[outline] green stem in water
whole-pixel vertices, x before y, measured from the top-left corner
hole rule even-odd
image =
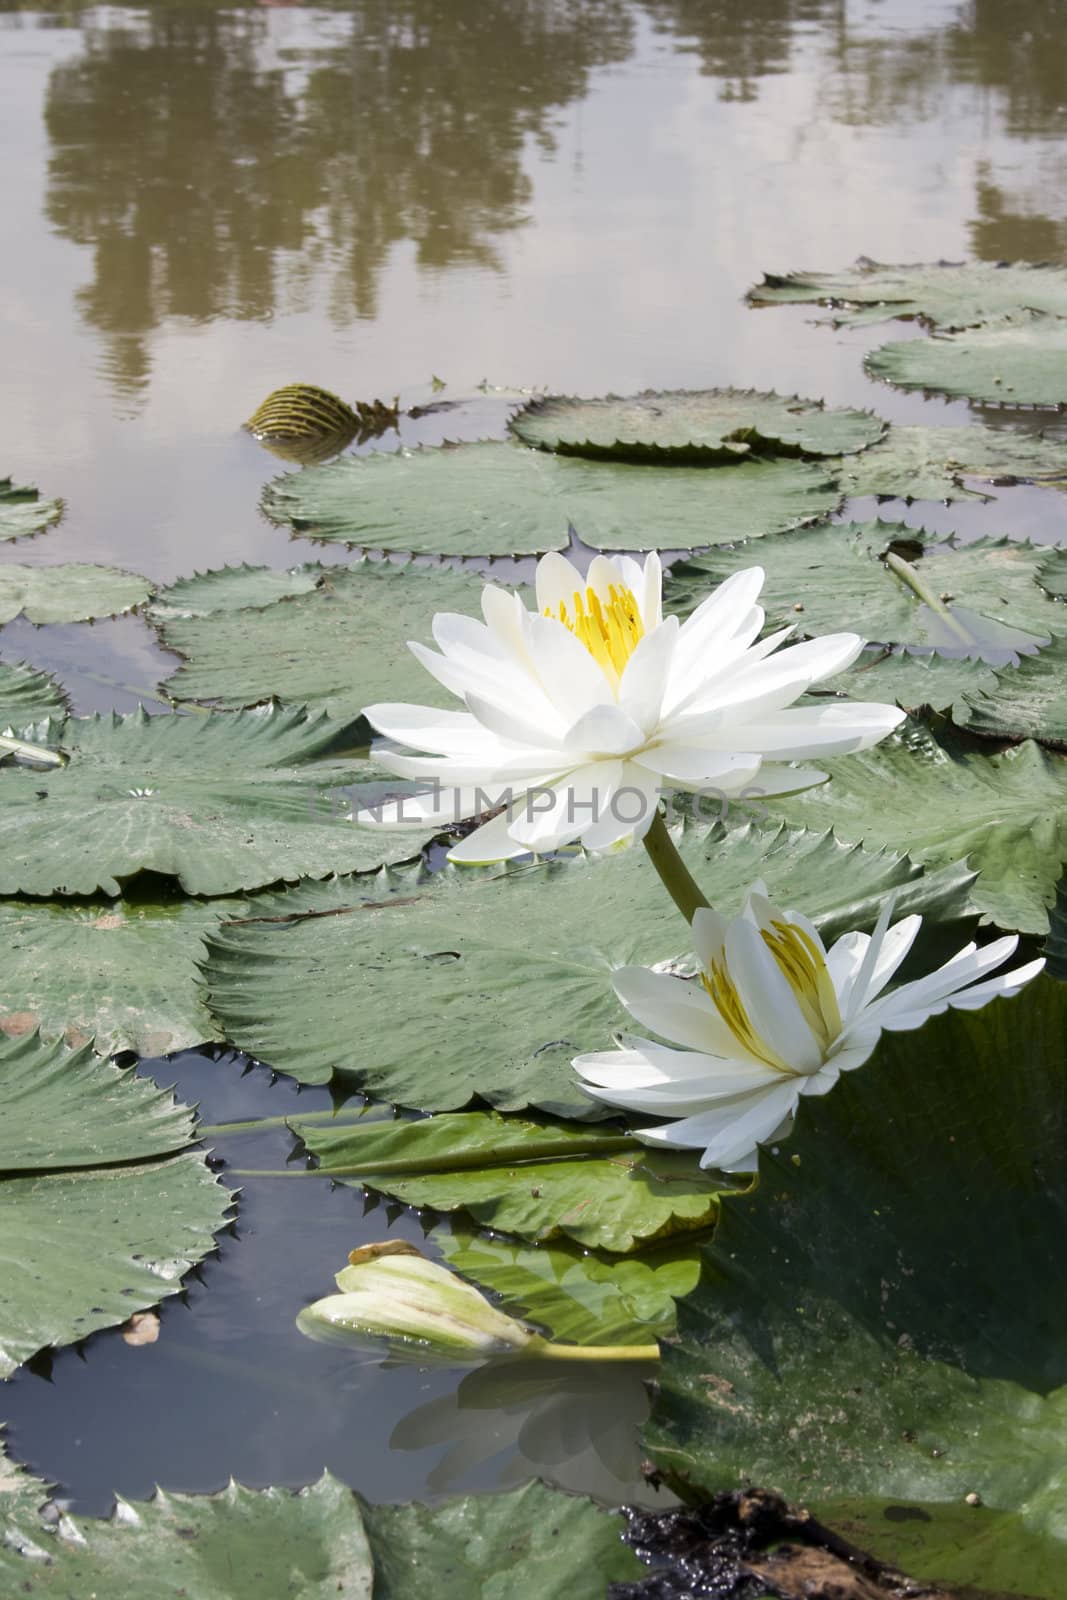
[[[618,1362],[641,1362],[660,1361],[660,1348],[658,1344],[625,1346],[615,1345],[597,1345],[583,1346],[558,1344],[550,1342],[533,1341],[519,1352],[521,1356],[553,1361]]]
[[[657,810],[652,823],[642,842],[660,878],[687,922],[691,923],[696,910],[709,907],[709,903],[685,865],[672,840],[663,813]]]
[[[931,590],[915,567],[890,550],[884,557],[884,563],[916,596],[941,618],[962,644],[975,648],[978,642],[973,635],[957,618],[944,602]]]

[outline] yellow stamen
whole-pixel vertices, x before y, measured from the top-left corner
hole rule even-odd
[[[824,957],[810,935],[794,924],[774,920],[770,930],[762,929],[761,936],[793,993],[816,1041],[825,1054],[841,1031],[842,1021],[835,991]],[[744,1049],[775,1070],[792,1076],[797,1073],[767,1042],[752,1023],[724,960],[712,961],[710,972],[702,972],[701,980],[721,1017]]]
[[[774,931],[762,930],[762,937],[791,988],[816,1039],[824,1053],[842,1030],[842,1021],[835,991],[825,960],[816,943],[806,931],[795,924],[774,921],[771,925]]]
[[[778,1055],[754,1027],[724,961],[713,961],[710,972],[701,972],[701,980],[719,1014],[744,1049],[775,1070],[788,1075],[797,1075],[792,1067]]]
[[[609,677],[616,683],[645,631],[639,607],[632,590],[614,585],[609,585],[609,600],[605,603],[591,587],[587,587],[584,597],[576,590],[573,596],[573,610],[569,609],[566,601],[561,601],[555,614],[549,606],[545,608],[544,614],[562,622],[585,647]]]

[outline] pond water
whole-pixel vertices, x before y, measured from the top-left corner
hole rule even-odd
[[[355,400],[388,397],[477,396],[479,384],[587,393],[738,383],[871,406],[892,421],[965,421],[977,408],[895,392],[864,377],[860,357],[886,330],[814,327],[810,308],[751,312],[740,298],[763,271],[842,266],[856,259],[1063,259],[1067,241],[1067,32],[1059,8],[1040,0],[358,0],[344,5],[23,6],[0,0],[0,144],[7,158],[0,216],[1,469],[69,502],[63,525],[34,541],[0,547],[0,561],[120,563],[160,580],[227,563],[344,559],[291,539],[257,512],[261,486],[279,467],[239,426],[270,389],[301,379]],[[302,1340],[292,1324],[298,1307],[324,1291],[351,1246],[391,1228],[418,1239],[422,1225],[318,1181],[247,1180],[235,1231],[164,1311],[161,1341],[135,1350],[111,1332],[17,1375],[0,1403],[12,1450],[87,1511],[105,1511],[113,1492],[216,1488],[231,1472],[250,1484],[307,1482],[326,1465],[377,1500],[489,1485],[536,1472],[614,1500],[635,1491],[637,1445],[625,1446],[645,1402],[639,1375],[517,1384],[508,1404],[478,1376],[381,1367]],[[57,671],[81,712],[145,702],[173,664],[142,619],[130,617],[91,626],[3,629],[0,656]],[[293,1109],[295,1089],[227,1053],[194,1053],[142,1067],[219,1121]],[[890,508],[884,514],[945,529],[1063,540],[1063,497],[1017,488],[987,506]],[[501,433],[504,408],[489,395],[462,417],[406,425],[405,439]],[[232,1166],[281,1164],[289,1142],[279,1133],[217,1143]]]

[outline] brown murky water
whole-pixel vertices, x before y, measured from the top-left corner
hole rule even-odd
[[[258,492],[279,467],[238,426],[271,388],[300,379],[351,398],[427,399],[434,375],[456,396],[487,382],[585,393],[735,383],[870,405],[893,420],[965,420],[967,406],[895,393],[864,378],[859,356],[885,332],[818,329],[805,308],[752,313],[740,298],[765,269],[841,266],[855,259],[1064,258],[1067,243],[1067,14],[1055,0],[359,0],[345,5],[18,6],[0,1],[0,413],[0,470],[69,502],[63,526],[29,543],[0,547],[0,562],[116,561],[160,579],[240,560],[285,566],[317,554],[259,517]],[[326,1461],[377,1498],[539,1469],[614,1495],[632,1470],[611,1427],[641,1399],[592,1395],[587,1410],[613,1469],[578,1449],[573,1395],[502,1413],[447,1378],[352,1367],[299,1340],[277,1284],[279,1260],[300,1260],[299,1299],[317,1294],[358,1225],[353,1197],[282,1184],[248,1196],[242,1245],[231,1242],[165,1320],[165,1340],[136,1352],[107,1334],[56,1360],[51,1386],[25,1372],[0,1397],[18,1454],[66,1482],[86,1509],[103,1509],[112,1488],[214,1487],[233,1469],[248,1482],[305,1481]],[[0,654],[57,670],[83,710],[133,704],[168,668],[146,623],[131,617],[91,627],[3,629]],[[986,508],[912,508],[910,521],[1030,537],[1065,537],[1063,497],[1018,488]],[[236,1068],[193,1057],[162,1071],[219,1118],[251,1107]],[[115,1430],[134,1395],[142,1428]],[[259,1083],[256,1103],[275,1110],[279,1092]],[[416,1424],[399,1422],[414,1405],[433,1405]]]

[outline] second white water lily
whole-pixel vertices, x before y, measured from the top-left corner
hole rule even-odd
[[[409,647],[439,682],[464,702],[462,711],[401,704],[372,704],[365,713],[381,734],[421,755],[383,751],[381,762],[398,775],[435,781],[435,793],[357,816],[362,824],[446,824],[502,806],[506,808],[451,852],[452,860],[489,861],[556,848],[578,838],[589,849],[605,849],[648,831],[662,790],[678,789],[727,796],[795,791],[821,779],[823,774],[782,764],[863,750],[887,736],[904,716],[895,706],[839,700],[799,708],[793,704],[810,686],[843,671],[857,658],[864,641],[848,632],[782,647],[791,628],[759,640],[765,614],[757,602],[765,575],[758,566],[734,574],[684,621],[662,614],[660,561],[654,553],[644,560],[596,557],[584,576],[562,555],[547,555],[537,566],[535,612],[518,595],[489,584],[482,593],[483,621],[445,612],[432,620],[438,654],[415,642]]]
[[[637,1131],[642,1140],[667,1146],[702,1148],[701,1166],[734,1172],[755,1169],[758,1145],[788,1134],[800,1096],[828,1093],[843,1072],[858,1068],[870,1057],[883,1030],[910,1031],[947,1008],[976,1009],[996,997],[1013,995],[1044,967],[1041,959],[990,979],[1016,949],[1017,937],[1003,937],[979,949],[972,943],[934,973],[885,992],[913,944],[923,919],[912,914],[890,928],[892,900],[886,903],[873,934],[848,932],[827,950],[813,924],[800,913],[777,908],[758,883],[740,916],[728,922],[711,910],[698,910],[691,925],[700,975],[693,981],[632,966],[615,973],[615,990],[634,1019],[672,1045],[626,1035],[617,1050],[580,1056],[573,1063],[593,1098],[632,1111],[676,1120]]]

